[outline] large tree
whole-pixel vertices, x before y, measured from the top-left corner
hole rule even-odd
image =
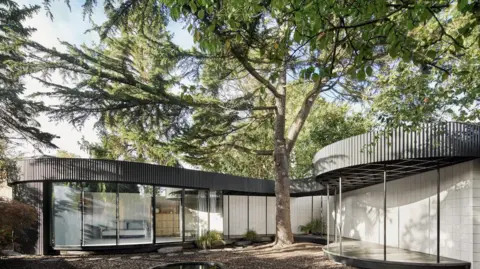
[[[412,62],[418,67],[439,70],[443,78],[449,75],[446,62],[437,55],[452,54],[458,55],[465,47],[464,40],[452,25],[458,18],[469,16],[476,20],[477,1],[408,1],[386,0],[337,1],[333,0],[309,1],[261,0],[257,1],[183,0],[144,0],[110,1],[104,2],[109,19],[99,30],[104,42],[97,48],[67,46],[70,52],[64,53],[30,42],[32,48],[46,53],[50,58],[39,58],[33,69],[60,70],[71,76],[74,87],[56,84],[40,78],[45,84],[54,88],[54,94],[64,101],[57,109],[57,115],[77,123],[92,115],[100,115],[101,122],[114,126],[116,121],[124,121],[122,125],[155,135],[146,137],[165,145],[174,140],[176,147],[192,156],[224,148],[234,148],[248,153],[273,157],[276,183],[276,245],[282,246],[293,242],[290,219],[290,162],[295,145],[315,102],[324,94],[362,101],[369,84],[366,78],[399,62]],[[197,45],[193,51],[182,51],[172,43],[163,26],[168,17],[183,24],[192,34]],[[272,148],[253,148],[249,143],[250,136],[233,135],[252,127],[272,129]],[[294,112],[286,105],[292,94],[289,88],[289,80],[305,85],[304,91],[293,95],[298,103]],[[254,84],[244,88],[245,79],[254,79]],[[86,1],[87,14],[96,1]],[[472,32],[479,31],[477,22],[470,25]],[[429,29],[430,35],[417,35],[425,29]],[[292,122],[287,122],[288,115],[292,115]]]
[[[24,97],[25,87],[20,78],[21,70],[20,65],[25,62],[26,57],[23,45],[15,41],[19,38],[28,38],[35,29],[25,26],[24,21],[36,13],[40,8],[40,6],[19,6],[14,0],[0,0],[0,144],[4,141],[11,143],[26,141],[33,143],[39,146],[55,147],[51,140],[56,136],[39,130],[40,126],[35,118],[40,111],[45,110],[42,103],[30,100]]]
[[[121,159],[145,162],[151,162],[169,165],[179,165],[175,163],[169,163],[168,160],[180,159],[203,170],[256,178],[271,179],[275,177],[273,164],[270,156],[256,155],[244,150],[240,147],[226,147],[214,150],[210,147],[202,148],[203,141],[197,141],[201,144],[196,146],[196,152],[182,150],[182,146],[187,140],[190,147],[194,144],[190,138],[182,137],[176,138],[181,142],[167,144],[158,144],[157,139],[149,140],[143,138],[151,137],[150,130],[136,130],[117,122],[115,126],[109,126],[101,131],[100,142],[94,143],[83,141],[83,148],[93,156],[98,158]],[[305,124],[290,158],[290,169],[291,177],[295,179],[312,176],[312,157],[318,150],[327,145],[345,138],[367,132],[374,126],[374,120],[367,112],[353,112],[351,107],[339,101],[330,103],[320,98],[313,106],[310,115]],[[235,132],[221,137],[220,140],[230,139],[241,142],[252,148],[273,148],[273,114],[260,125],[252,124]],[[292,83],[289,87],[293,97],[287,100],[287,106],[294,112],[301,103],[297,99],[302,97],[303,85]],[[287,114],[287,124],[291,123],[294,115]],[[163,158],[167,152],[172,158]],[[219,145],[223,141],[216,141],[214,145]]]

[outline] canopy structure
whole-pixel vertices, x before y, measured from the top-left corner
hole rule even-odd
[[[344,192],[365,187],[383,182],[383,172],[387,173],[389,181],[466,161],[480,157],[480,126],[475,124],[453,122],[427,124],[418,129],[409,131],[404,128],[399,128],[386,132],[372,132],[348,138],[329,145],[317,152],[313,160],[316,180],[324,185],[328,184],[333,188],[338,188],[338,179],[342,177],[342,187]]]

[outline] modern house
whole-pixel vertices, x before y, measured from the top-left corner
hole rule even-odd
[[[298,227],[318,217],[328,221],[327,235],[331,242],[324,250],[331,259],[359,267],[372,268],[417,268],[421,267],[464,268],[480,268],[480,125],[450,122],[424,125],[422,129],[406,130],[401,128],[385,132],[373,132],[345,139],[321,149],[313,160],[315,170],[313,179],[292,180],[291,195],[292,228],[294,233],[299,233]],[[41,215],[36,250],[39,255],[66,249],[85,250],[126,248],[188,242],[209,230],[218,230],[231,237],[238,236],[253,228],[258,234],[275,234],[275,202],[273,181],[255,179],[140,163],[104,160],[47,158],[20,161],[21,173],[19,178],[8,183],[14,188],[14,198],[35,205]]]

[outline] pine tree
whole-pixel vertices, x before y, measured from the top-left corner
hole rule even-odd
[[[45,109],[42,103],[26,99],[24,96],[25,87],[21,80],[21,75],[23,71],[21,66],[25,61],[25,50],[21,42],[17,42],[18,39],[27,39],[35,29],[23,25],[23,21],[34,14],[39,10],[40,6],[34,6],[20,7],[14,0],[0,0],[0,140],[9,141],[9,143],[13,143],[26,140],[33,143],[37,143],[41,146],[55,147],[51,140],[56,136],[41,131],[38,123],[35,119],[36,114]]]

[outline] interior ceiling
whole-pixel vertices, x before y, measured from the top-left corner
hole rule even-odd
[[[441,158],[409,159],[404,159],[379,163],[372,163],[348,167],[328,172],[315,177],[317,181],[325,186],[328,184],[330,188],[330,194],[333,194],[334,190],[339,188],[339,178],[342,177],[342,192],[346,192],[365,187],[381,183],[384,181],[384,170],[386,173],[387,181],[390,181],[416,174],[452,165],[474,159],[473,157],[445,157]],[[326,190],[322,193],[326,195]]]

